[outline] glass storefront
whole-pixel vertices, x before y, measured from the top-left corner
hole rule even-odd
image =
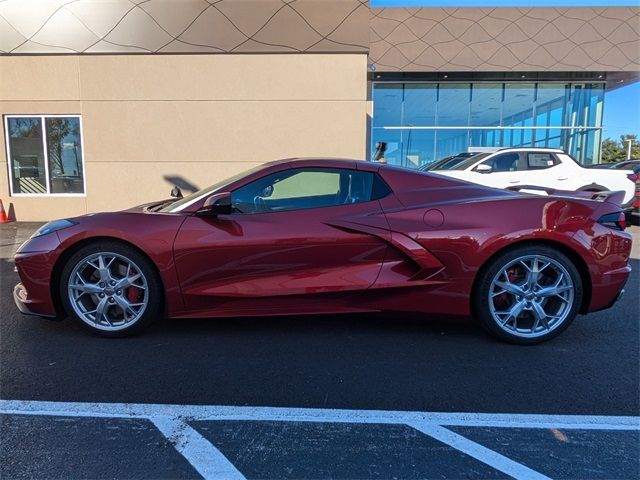
[[[475,148],[526,147],[545,147],[562,148],[584,164],[596,163],[600,153],[600,139],[605,83],[537,82],[477,82],[471,83],[445,82],[428,82],[395,83],[381,82],[373,84],[373,113],[371,139],[371,153],[378,142],[386,142],[385,157],[390,164],[415,167]]]

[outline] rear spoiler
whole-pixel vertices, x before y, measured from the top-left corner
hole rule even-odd
[[[604,191],[600,192],[578,191],[561,190],[548,187],[535,186],[529,185],[508,186],[506,190],[514,191],[524,193],[529,193],[544,192],[548,195],[561,196],[576,197],[595,201],[612,203],[621,207],[624,199],[625,193],[624,191]]]

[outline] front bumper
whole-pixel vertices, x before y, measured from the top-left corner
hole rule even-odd
[[[625,290],[623,287],[618,294],[609,305],[605,307],[605,309],[610,308],[622,297],[625,291]]]
[[[14,302],[21,313],[25,315],[39,316],[44,318],[53,319],[58,318],[54,315],[50,315],[34,312],[31,308],[32,301],[28,299],[28,294],[26,289],[22,283],[18,283],[14,288],[13,293]]]
[[[20,286],[14,292],[14,298],[18,307],[22,313],[37,315],[50,318],[57,317],[58,311],[54,303],[51,284],[53,277],[52,273],[57,256],[55,252],[40,252],[16,253],[14,260],[17,272],[20,278]],[[28,310],[28,313],[22,309]]]
[[[623,287],[612,300],[610,303],[604,306],[599,308],[596,310],[592,310],[591,313],[595,312],[596,311],[600,311],[608,309],[612,307],[620,300],[626,290]]]

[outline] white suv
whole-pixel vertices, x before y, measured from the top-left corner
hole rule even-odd
[[[481,153],[461,159],[456,162],[443,163],[426,169],[431,173],[457,178],[497,188],[504,188],[528,185],[562,190],[579,191],[625,191],[624,205],[631,205],[635,192],[635,182],[627,176],[634,174],[631,170],[597,169],[584,168],[562,150],[545,148],[506,148],[492,153]]]

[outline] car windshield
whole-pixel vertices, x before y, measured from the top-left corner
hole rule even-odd
[[[231,184],[242,178],[260,170],[264,169],[267,165],[260,165],[253,168],[226,179],[222,181],[200,190],[168,204],[157,210],[158,212],[167,213],[177,212],[202,198],[207,197],[216,192],[224,189],[226,186]]]
[[[470,167],[474,165],[479,161],[489,156],[491,153],[479,153],[479,154],[463,159],[463,161],[459,162],[447,169],[450,170],[465,170]]]
[[[448,157],[432,163],[431,164],[427,164],[423,170],[427,171],[438,170],[447,170],[451,169],[456,165],[465,160],[476,156],[474,155],[455,155],[457,156]]]

